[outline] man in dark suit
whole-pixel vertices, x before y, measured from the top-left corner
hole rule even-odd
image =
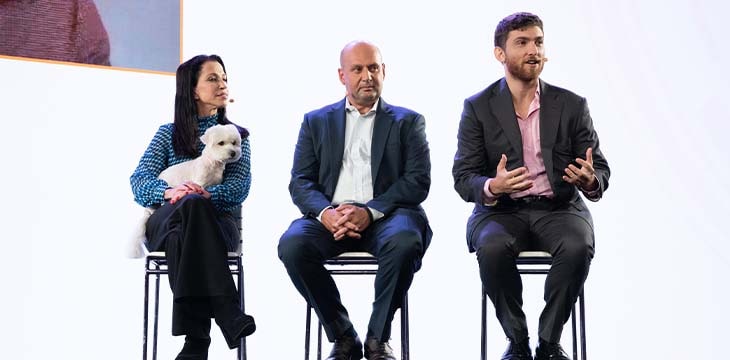
[[[593,201],[599,200],[607,188],[610,173],[608,165],[599,148],[599,142],[584,98],[540,80],[539,76],[547,59],[544,52],[542,22],[535,14],[517,13],[502,19],[495,31],[495,56],[504,66],[506,76],[465,101],[458,133],[458,146],[453,165],[455,189],[465,201],[476,203],[467,225],[467,240],[470,252],[476,252],[482,282],[496,310],[496,314],[510,343],[502,359],[532,359],[525,316],[522,307],[522,283],[515,264],[515,258],[522,250],[537,250],[549,252],[553,257],[553,264],[545,284],[545,307],[539,319],[539,338],[535,360],[569,359],[559,344],[562,330],[586,278],[594,250],[594,235],[591,215],[578,192]]]
[[[432,235],[426,215],[420,204],[427,196],[430,185],[430,162],[424,117],[410,110],[388,104],[380,97],[385,70],[379,49],[369,42],[356,41],[345,46],[341,53],[339,77],[346,90],[346,99],[305,114],[296,146],[289,188],[293,201],[304,216],[294,221],[280,239],[278,248],[279,256],[296,288],[315,310],[324,327],[327,337],[334,345],[328,359],[337,360],[361,359],[363,355],[363,346],[342,304],[334,281],[323,266],[325,260],[347,251],[367,251],[377,257],[379,265],[375,280],[375,298],[364,347],[364,355],[369,359],[395,359],[388,343],[392,320],[420,265]]]

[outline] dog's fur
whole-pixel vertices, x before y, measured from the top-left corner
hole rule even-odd
[[[215,125],[208,129],[200,138],[201,142],[205,145],[201,155],[195,159],[171,166],[161,172],[158,178],[163,180],[171,187],[175,187],[187,181],[191,181],[205,188],[222,182],[225,165],[239,160],[241,156],[241,137],[238,129],[235,125],[230,124],[226,125]],[[137,258],[144,256],[143,243],[145,239],[146,222],[155,209],[146,208],[143,216],[128,249],[128,257]]]

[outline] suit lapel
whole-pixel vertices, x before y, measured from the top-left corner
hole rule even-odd
[[[391,108],[385,102],[381,97],[374,121],[374,125],[371,146],[371,168],[373,185],[375,183],[383,156],[385,147],[394,119]]]
[[[323,158],[329,158],[331,168],[333,172],[333,176],[331,178],[336,182],[332,184],[333,192],[341,169],[344,151],[346,121],[345,114],[345,99],[338,106],[334,106],[332,110],[328,115],[328,129],[327,133],[329,142],[331,145],[331,154],[322,154]]]
[[[504,77],[496,90],[495,96],[490,99],[490,104],[494,114],[508,139],[518,156],[517,157],[521,162],[523,158],[523,151],[521,134],[518,125],[511,94]]]
[[[541,90],[540,97],[540,143],[543,160],[548,177],[551,184],[555,182],[553,171],[553,150],[556,138],[560,120],[560,109],[561,103],[556,93],[550,92],[550,86],[544,82],[540,81]]]

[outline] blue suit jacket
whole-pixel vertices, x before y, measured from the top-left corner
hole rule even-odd
[[[390,105],[381,98],[376,113],[374,124],[371,151],[371,160],[373,183],[373,198],[366,205],[382,212],[387,216],[398,208],[413,209],[425,218],[425,213],[420,204],[427,196],[430,186],[430,155],[425,133],[425,120],[423,116],[409,109]],[[336,103],[308,113],[304,117],[299,134],[294,156],[289,189],[293,201],[305,217],[317,217],[320,211],[331,204],[341,168],[344,150],[345,132],[345,111],[346,98]]]

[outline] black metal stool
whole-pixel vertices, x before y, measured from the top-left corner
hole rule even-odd
[[[168,275],[168,270],[167,261],[164,252],[153,252],[148,254],[146,258],[145,275],[144,316],[143,351],[143,360],[147,360],[148,342],[149,292],[149,279],[150,275],[155,275],[154,307],[153,320],[152,355],[152,360],[157,360],[158,315],[159,309],[160,275]],[[245,313],[244,294],[244,278],[242,262],[242,257],[240,252],[229,252],[227,261],[232,274],[237,277],[238,291],[241,308]],[[246,338],[242,336],[240,345],[237,351],[237,356],[238,360],[246,360]]]
[[[519,274],[538,274],[547,275],[552,264],[552,257],[548,252],[532,251],[520,252],[516,261]],[[580,337],[581,357],[578,359],[578,345],[576,327],[576,308],[574,303],[571,313],[572,337],[572,344],[573,360],[586,360],[585,310],[584,301],[584,293],[582,289],[578,298],[580,325]],[[482,324],[481,343],[481,360],[486,360],[487,348],[487,323],[486,308],[488,304],[488,297],[485,289],[482,285],[482,316],[481,320]]]
[[[347,252],[326,261],[325,264],[329,273],[333,275],[375,275],[377,272],[377,259],[372,254],[365,252]],[[409,332],[408,309],[408,297],[406,292],[403,299],[402,306],[400,310],[401,326],[401,356],[402,360],[409,360]],[[309,360],[310,347],[311,307],[307,302],[306,321],[305,344],[305,360]],[[317,360],[322,360],[322,324],[318,320],[317,341]],[[356,268],[345,269],[341,268],[334,268],[334,266],[352,266]]]

